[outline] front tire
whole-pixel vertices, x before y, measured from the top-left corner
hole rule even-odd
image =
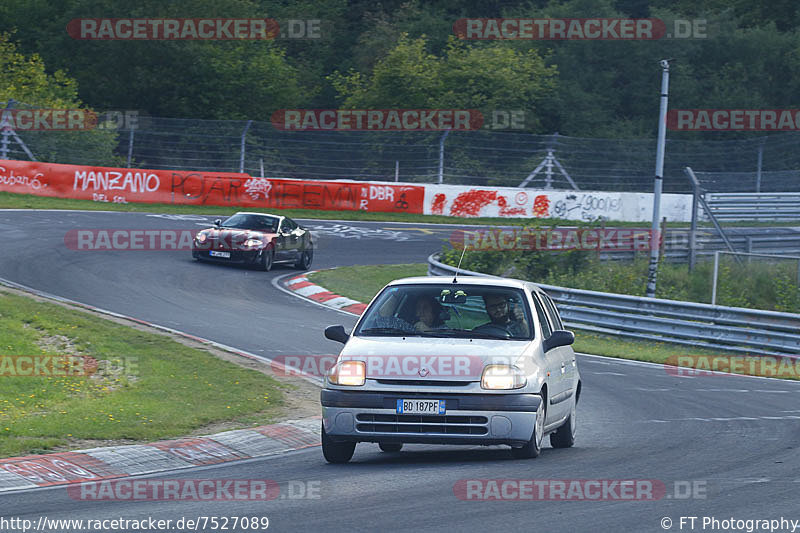
[[[263,271],[270,271],[274,263],[274,248],[268,248],[262,251],[262,255],[260,263],[260,266]]]
[[[312,262],[313,258],[313,250],[304,250],[301,254],[298,260],[294,266],[296,269],[303,270],[308,270]]]
[[[392,453],[396,453],[401,451],[403,447],[403,443],[379,443],[379,447],[383,452]]]
[[[575,441],[576,427],[576,408],[577,400],[573,402],[571,410],[567,420],[558,430],[550,435],[550,442],[553,448],[568,448],[573,446]]]
[[[347,463],[353,456],[356,444],[355,442],[337,442],[330,439],[322,426],[321,429],[321,438],[323,455],[327,462],[335,464],[340,464]]]
[[[536,412],[536,418],[532,436],[530,440],[523,446],[519,448],[511,448],[512,456],[516,459],[526,459],[535,458],[540,455],[542,445],[544,429],[544,423],[546,412],[546,398],[542,395],[542,400],[539,407]]]

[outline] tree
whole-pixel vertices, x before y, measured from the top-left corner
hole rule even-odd
[[[0,34],[0,71],[4,72],[0,80],[0,100],[8,102],[12,99],[17,102],[16,107],[54,109],[77,109],[83,106],[77,97],[78,89],[77,82],[58,69],[52,74],[47,74],[44,63],[38,54],[26,56],[18,52],[16,44],[12,41],[8,33]],[[63,163],[115,164],[120,162],[113,153],[116,142],[116,132],[108,130],[96,129],[95,130],[70,132],[56,131],[17,132],[37,159]]]
[[[378,61],[368,77],[359,72],[351,71],[347,74],[335,73],[329,77],[345,108],[411,108],[430,109],[447,108],[480,110],[485,117],[498,110],[521,110],[525,112],[526,129],[534,131],[538,128],[537,104],[555,91],[557,71],[555,67],[546,65],[544,59],[534,50],[519,52],[500,43],[473,45],[458,40],[451,36],[443,53],[439,56],[427,51],[425,36],[414,39],[403,33],[396,45],[385,57]]]

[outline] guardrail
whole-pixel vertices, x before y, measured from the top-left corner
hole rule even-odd
[[[599,333],[633,338],[682,344],[689,346],[725,350],[731,352],[768,355],[800,355],[800,314],[758,310],[600,292],[539,284],[557,303],[563,320],[568,326]],[[438,261],[438,253],[428,257],[428,275],[453,275],[455,268]],[[459,269],[459,275],[497,277],[481,273]]]
[[[729,241],[736,251],[751,253],[796,254],[800,253],[800,232],[792,228],[773,228],[770,235],[752,232],[748,233],[746,229],[733,228],[727,236]],[[688,262],[690,257],[690,230],[669,230],[665,237],[665,245],[662,256],[669,262],[684,263]],[[715,252],[729,250],[721,237],[705,230],[697,230],[695,234],[695,257],[705,256],[712,257]],[[600,259],[623,260],[633,260],[636,256],[637,252],[626,250],[617,251],[609,250],[600,253]]]
[[[782,220],[800,220],[800,193],[705,193],[705,198],[715,217],[719,220],[763,220],[767,221]]]

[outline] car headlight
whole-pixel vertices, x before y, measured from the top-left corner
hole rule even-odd
[[[499,390],[518,389],[524,387],[527,383],[527,379],[523,372],[518,367],[509,365],[496,365],[487,365],[484,369],[481,380],[481,388],[491,390]]]
[[[360,386],[365,384],[365,364],[361,361],[341,361],[332,367],[328,375],[328,379],[332,384],[346,386]]]
[[[247,239],[244,243],[245,248],[246,247],[257,247],[262,245],[263,243],[261,240],[257,239]]]
[[[206,234],[202,232],[200,233],[198,233],[195,238],[198,241],[196,242],[202,243],[206,241],[207,239],[207,234]]]

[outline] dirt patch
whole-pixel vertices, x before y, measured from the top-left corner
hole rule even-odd
[[[47,353],[52,353],[64,355],[81,355],[79,350],[70,338],[64,335],[50,335],[40,332],[42,335],[36,342],[37,346]],[[25,324],[25,326],[30,327],[29,325]]]

